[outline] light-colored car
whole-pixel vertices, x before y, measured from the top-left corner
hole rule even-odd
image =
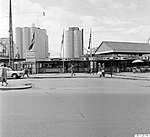
[[[8,67],[6,67],[7,69],[7,76],[8,78],[12,78],[17,79],[15,78],[20,78],[24,75],[24,71],[23,70],[21,71],[15,71]],[[2,67],[0,67],[0,74],[2,71]]]

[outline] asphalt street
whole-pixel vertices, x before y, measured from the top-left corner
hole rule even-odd
[[[135,133],[149,133],[150,123],[150,83],[149,81],[121,79],[107,78],[47,78],[35,79],[29,78],[31,79],[9,80],[9,84],[15,84],[32,83],[33,87],[30,89],[19,90],[3,91],[0,92],[0,121],[1,137],[133,137]]]

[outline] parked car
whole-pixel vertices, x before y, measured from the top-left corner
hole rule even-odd
[[[15,79],[20,78],[24,75],[24,71],[23,70],[21,71],[15,71],[13,70],[9,67],[7,67],[7,77],[10,78],[14,78]],[[0,74],[2,70],[2,67],[0,67]]]

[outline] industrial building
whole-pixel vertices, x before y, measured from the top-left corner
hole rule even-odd
[[[80,31],[78,27],[70,27],[69,30],[66,30],[64,36],[64,58],[78,58],[82,56],[83,54],[83,29],[81,30]]]
[[[9,50],[10,52],[9,48],[10,42],[9,43],[9,38],[0,38],[0,58],[8,58],[9,56]]]
[[[33,48],[29,51],[35,51],[36,55],[35,53],[35,58],[38,59],[43,59],[48,58],[48,37],[47,33],[45,29],[42,29],[34,27],[26,27],[20,28],[22,27],[16,27],[15,30],[15,42],[14,51],[14,55],[19,55],[19,58],[26,58],[26,53],[29,49],[29,47],[31,44],[32,38],[33,40],[33,34],[34,36],[34,41]]]

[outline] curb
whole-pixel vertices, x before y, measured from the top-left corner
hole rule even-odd
[[[76,74],[78,75],[71,77],[71,75],[55,75],[43,76],[45,75],[41,76],[43,75],[37,76],[39,75],[31,76],[27,79],[41,79],[54,78],[99,78],[99,75],[80,75]],[[106,78],[109,77],[111,76],[106,76]]]
[[[13,86],[9,87],[9,86],[0,87],[0,90],[16,90],[25,89],[32,88],[32,85],[30,84],[25,84],[23,85]]]
[[[114,78],[118,79],[122,79],[135,80],[139,80],[150,81],[150,78],[142,77],[134,77],[130,76],[132,77],[126,76],[114,76]]]
[[[43,76],[45,75],[41,76],[43,75],[39,76],[38,75],[36,76],[37,75],[29,77],[29,79],[47,79],[51,78],[56,79],[54,78],[58,79],[56,78],[63,78],[61,79],[66,78],[71,78],[69,79],[76,78],[99,78],[99,76],[97,75],[90,75],[92,76],[88,75],[77,75],[73,77],[72,77],[69,75],[57,75],[53,76],[55,75]],[[113,74],[111,78],[110,74],[109,73],[106,77],[105,75],[105,78],[109,78],[124,79],[137,80],[141,80],[150,81],[150,77],[141,77],[133,76],[123,75],[119,75]]]

